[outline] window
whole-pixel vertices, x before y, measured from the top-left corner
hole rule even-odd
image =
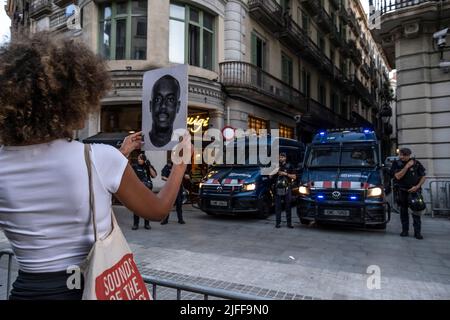
[[[348,119],[348,104],[347,100],[341,99],[340,103],[341,107],[341,116],[342,116],[346,119]]]
[[[208,13],[190,6],[178,4],[170,4],[170,22],[169,45],[169,61],[176,63],[185,63],[211,70],[214,68],[214,47],[215,43],[214,36],[214,31],[215,17]]]
[[[128,0],[123,2],[113,2],[105,4],[100,7],[100,46],[99,50],[101,54],[105,59],[116,60],[145,60],[147,53],[147,0]]]
[[[322,53],[325,53],[326,51],[326,45],[325,40],[323,36],[320,32],[317,33],[318,37],[318,42],[317,42],[320,49]]]
[[[319,101],[322,105],[326,106],[326,89],[325,85],[321,82],[319,82],[318,87],[318,95]]]
[[[335,50],[331,45],[330,48],[330,59],[334,67],[335,63]]]
[[[252,129],[256,131],[256,132],[258,135],[261,129],[265,129],[268,130],[268,124],[266,120],[252,116],[248,116],[248,129]]]
[[[280,123],[279,126],[279,136],[282,137],[292,139],[294,139],[294,128],[284,125]]]
[[[262,69],[265,69],[266,65],[266,42],[257,35],[254,33],[252,33],[252,40],[251,38],[252,44],[252,63]]]
[[[330,97],[331,108],[334,112],[338,114],[339,112],[339,97],[335,92],[331,92]]]
[[[333,27],[336,26],[336,21],[337,21],[335,12],[333,10],[331,13],[331,18],[333,26]]]
[[[292,86],[293,82],[293,63],[291,58],[282,53],[282,81],[285,82],[291,86]]]
[[[302,27],[306,34],[309,35],[309,18],[307,14],[303,11],[302,12]]]
[[[302,73],[302,90],[303,94],[307,97],[310,97],[310,86],[311,76],[310,72],[306,71],[307,70],[303,68]]]
[[[290,7],[290,0],[278,0],[278,3],[281,5],[283,13],[284,12],[289,11]]]

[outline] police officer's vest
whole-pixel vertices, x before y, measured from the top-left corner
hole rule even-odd
[[[397,180],[396,185],[401,188],[408,188],[408,189],[418,184],[421,178],[418,174],[418,170],[419,162],[415,159],[415,163],[400,180]],[[407,162],[403,163],[401,160],[397,160],[397,164],[398,168],[403,169]],[[394,181],[396,180],[395,178]]]

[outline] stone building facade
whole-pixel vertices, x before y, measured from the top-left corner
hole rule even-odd
[[[429,197],[430,187],[434,189],[434,206],[442,208],[445,204],[438,197],[437,183],[430,186],[430,182],[434,180],[443,181],[450,181],[450,76],[448,68],[441,67],[442,63],[450,60],[450,37],[444,33],[440,40],[446,42],[439,47],[437,39],[432,36],[437,32],[450,27],[450,1],[401,1],[397,0],[388,2],[371,1],[372,8],[371,17],[373,28],[372,33],[375,39],[387,56],[389,65],[397,70],[396,110],[397,124],[398,146],[411,148],[416,158],[420,160],[426,167],[428,177],[426,190]],[[450,205],[447,200],[447,208],[450,209]],[[444,193],[439,190],[441,198]]]
[[[102,101],[102,111],[88,120],[84,129],[75,134],[81,140],[101,132],[126,132],[139,130],[141,117],[142,76],[145,71],[181,63],[189,64],[189,117],[208,120],[208,127],[221,129],[225,126],[244,129],[279,129],[283,136],[309,142],[316,130],[334,127],[365,126],[373,127],[381,138],[387,136],[380,113],[384,103],[382,91],[388,80],[388,69],[383,52],[379,51],[368,29],[368,22],[359,0],[192,0],[188,1],[150,0],[8,0],[7,11],[12,20],[12,33],[48,30],[81,40],[107,59],[113,81],[113,89]],[[165,156],[150,154],[156,165],[162,166]],[[78,22],[81,29],[73,28]]]

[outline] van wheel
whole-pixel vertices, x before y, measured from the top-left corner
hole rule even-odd
[[[303,225],[308,225],[310,224],[310,220],[302,218],[298,218],[300,219],[300,223]]]
[[[268,197],[265,197],[262,204],[261,204],[257,217],[260,219],[265,219],[269,217],[271,213],[272,209],[272,203]]]
[[[205,211],[206,214],[211,216],[215,215],[213,212],[209,211]]]

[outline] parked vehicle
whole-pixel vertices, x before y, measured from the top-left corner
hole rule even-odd
[[[300,196],[297,209],[297,213],[302,224],[307,224],[312,221],[327,222],[360,226],[372,226],[376,228],[385,229],[390,219],[390,207],[385,197],[385,187],[390,182],[385,180],[384,170],[381,159],[380,144],[374,132],[370,130],[357,129],[349,130],[341,130],[337,129],[319,133],[314,137],[313,141],[307,148],[300,185],[297,191]]]
[[[393,163],[398,160],[399,160],[399,156],[388,156],[390,157],[386,157],[384,164],[385,168],[390,170],[390,167],[391,169]]]
[[[268,148],[272,143],[272,138],[266,140],[262,139],[258,139],[256,144],[248,140],[245,141],[245,149],[246,155],[244,164],[222,165],[218,165],[212,166],[200,185],[199,202],[199,208],[206,213],[210,215],[219,214],[229,214],[236,215],[244,213],[251,213],[260,218],[266,218],[271,214],[274,203],[272,188],[272,178],[262,170],[267,166],[257,163],[252,165],[248,155],[249,150],[256,150],[265,144]],[[304,144],[295,140],[282,138],[277,138],[279,145],[279,152],[285,152],[290,163],[297,168],[301,166],[305,152],[305,148]],[[238,142],[234,142],[236,150]]]

